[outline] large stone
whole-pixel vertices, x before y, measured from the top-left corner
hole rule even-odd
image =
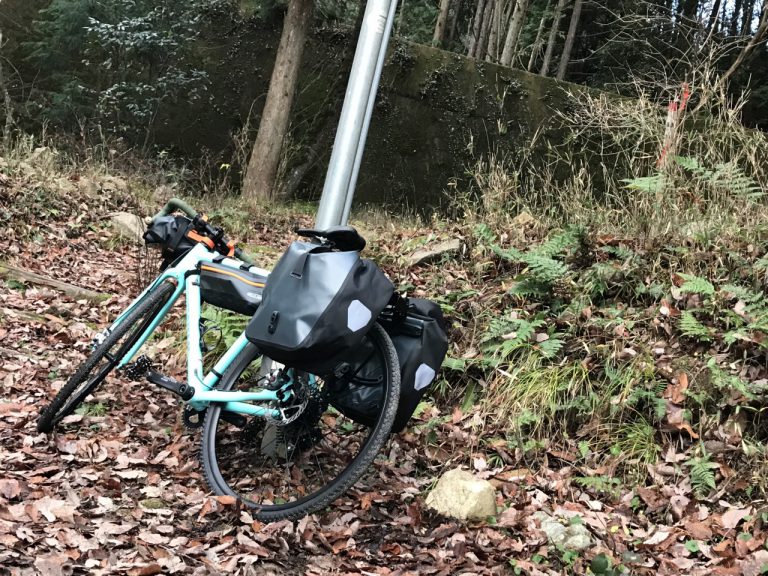
[[[568,519],[561,519],[550,516],[543,512],[537,512],[534,517],[540,521],[541,525],[541,530],[546,534],[548,539],[551,544],[564,550],[580,551],[590,547],[592,544],[592,538],[590,532],[584,524],[580,523],[574,523]]]
[[[413,266],[424,263],[432,262],[441,258],[444,256],[453,255],[459,252],[461,248],[461,243],[459,239],[454,239],[441,242],[429,248],[425,248],[418,250],[411,255],[410,260],[410,265]]]
[[[454,469],[443,474],[436,486],[427,496],[426,505],[440,514],[462,520],[480,520],[496,514],[496,505],[495,490],[492,484],[485,480],[479,479],[469,472],[459,469]]]
[[[105,190],[121,192],[127,192],[129,189],[128,183],[124,179],[110,175],[106,175],[102,180],[102,189]]]
[[[126,212],[118,212],[111,215],[111,222],[114,229],[122,236],[138,243],[141,243],[145,227],[143,220],[137,215]]]

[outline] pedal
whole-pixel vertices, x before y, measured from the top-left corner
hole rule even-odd
[[[131,381],[139,381],[143,379],[147,373],[152,367],[152,360],[146,356],[142,355],[133,362],[125,366],[123,370],[124,375]]]
[[[191,399],[194,395],[194,388],[183,382],[180,382],[170,377],[153,370],[149,370],[146,375],[147,379],[152,383],[172,392],[176,394],[186,401]]]

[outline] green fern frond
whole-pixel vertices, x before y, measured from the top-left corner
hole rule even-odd
[[[708,328],[699,322],[690,311],[684,311],[679,321],[679,328],[683,335],[690,338],[694,338],[701,341],[712,341],[712,336]]]
[[[580,238],[585,233],[582,229],[574,227],[553,236],[530,252],[540,256],[548,257],[552,257],[563,253],[578,246]]]
[[[680,287],[680,291],[684,293],[692,293],[709,296],[714,295],[715,288],[708,280],[693,275],[680,273],[679,276],[683,278],[686,281]]]
[[[533,278],[527,277],[523,277],[518,281],[508,290],[507,294],[523,297],[546,298],[552,295],[552,288],[549,283],[545,283]]]
[[[649,194],[655,194],[663,190],[666,185],[666,178],[661,174],[657,174],[652,176],[640,177],[629,179],[625,179],[621,180],[627,189],[640,191]]]
[[[560,351],[564,345],[563,341],[555,337],[550,337],[549,339],[542,342],[538,344],[539,351],[543,357],[547,359],[551,359],[555,357]]]
[[[496,235],[493,231],[487,224],[482,223],[475,226],[473,231],[475,237],[479,243],[487,245],[491,245],[496,242]]]
[[[719,288],[718,294],[724,298],[730,300],[735,299],[742,300],[746,303],[754,303],[759,301],[763,298],[762,294],[755,292],[747,288],[733,284],[725,284]]]
[[[495,244],[491,244],[490,247],[494,254],[495,254],[504,260],[517,263],[523,261],[524,257],[524,253],[514,248],[504,249]]]
[[[709,454],[705,453],[703,456],[690,458],[685,464],[690,468],[690,474],[691,484],[697,497],[703,497],[716,488],[715,470],[719,469],[719,465],[711,460]]]

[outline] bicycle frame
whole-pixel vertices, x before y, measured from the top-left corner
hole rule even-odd
[[[186,293],[187,382],[194,390],[194,394],[188,402],[195,410],[203,410],[212,402],[223,403],[226,410],[254,416],[280,418],[280,411],[254,405],[249,402],[262,402],[277,401],[279,391],[262,390],[257,392],[221,391],[213,389],[232,363],[248,344],[245,334],[241,334],[207,374],[203,375],[203,356],[201,348],[200,322],[201,316],[201,295],[197,270],[200,263],[210,263],[222,257],[217,253],[209,251],[204,245],[198,244],[178,262],[161,273],[113,322],[110,329],[120,324],[143,297],[165,281],[172,281],[176,287],[174,293],[128,352],[121,358],[117,368],[123,368],[129,363],[163,320],[182,293]],[[225,257],[220,263],[238,271],[242,261]],[[253,267],[257,273],[267,276],[269,271]]]

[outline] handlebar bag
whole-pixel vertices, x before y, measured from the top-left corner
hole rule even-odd
[[[379,320],[390,336],[397,352],[401,374],[401,386],[399,402],[391,432],[400,432],[405,428],[421,400],[433,382],[448,350],[448,342],[442,310],[438,304],[425,299],[408,299],[407,314],[404,318],[394,318],[384,314]],[[382,381],[383,367],[367,358],[365,350],[361,349],[355,355],[357,359],[350,363],[347,380],[335,383],[337,392],[331,397],[331,404],[339,411],[358,423],[369,426],[373,425],[381,408],[383,391]]]
[[[187,236],[193,227],[192,221],[185,216],[179,216],[170,215],[155,218],[143,235],[146,246],[161,248],[162,259],[161,270],[165,270],[168,266],[191,250],[197,242]]]
[[[201,300],[214,306],[249,316],[254,314],[262,300],[262,295],[266,280],[264,276],[252,273],[243,269],[234,269],[223,264],[203,262],[199,264]]]
[[[296,241],[284,253],[267,279],[262,302],[246,329],[246,337],[259,348],[262,353],[279,362],[318,375],[327,375],[353,350],[358,346],[390,299],[394,290],[392,283],[372,261],[361,258],[358,251],[333,251],[326,246]]]

